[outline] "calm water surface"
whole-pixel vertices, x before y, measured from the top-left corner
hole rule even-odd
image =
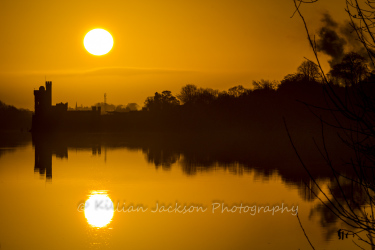
[[[113,147],[108,145],[70,146],[62,145],[59,149],[59,142],[54,143],[55,147],[34,145],[29,140],[17,146],[7,147],[3,145],[0,155],[0,239],[1,249],[204,249],[311,249],[293,212],[254,212],[254,207],[281,206],[298,209],[300,219],[305,231],[316,249],[357,249],[350,240],[340,241],[336,232],[341,224],[327,216],[319,203],[311,194],[302,182],[297,180],[289,181],[278,170],[277,164],[266,173],[256,166],[246,168],[240,163],[221,164],[217,162],[212,163],[195,163],[183,153],[169,153],[161,150],[156,154],[149,149],[121,146]],[[174,212],[155,212],[156,205],[176,208],[176,203],[182,208],[201,207],[201,210],[184,213]],[[223,203],[229,209],[241,205],[250,207],[248,211],[222,212]],[[129,206],[142,207],[144,211],[128,211]],[[328,181],[321,180],[322,184],[329,185]],[[219,207],[212,212],[213,206]],[[82,204],[87,204],[85,211]]]

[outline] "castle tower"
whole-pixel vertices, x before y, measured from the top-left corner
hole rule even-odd
[[[46,81],[46,87],[42,86],[40,86],[39,90],[34,90],[35,115],[41,115],[46,114],[51,110],[52,104],[52,82],[50,81]]]
[[[47,105],[52,106],[52,81],[46,81],[45,86],[46,84],[46,97]]]

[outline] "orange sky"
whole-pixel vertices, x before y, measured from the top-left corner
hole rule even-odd
[[[262,1],[240,0],[161,0],[157,1],[137,0],[78,1],[74,0],[57,1],[35,0],[5,0],[0,2],[0,100],[17,107],[33,109],[33,90],[44,84],[45,78],[53,83],[53,104],[59,102],[69,102],[69,106],[74,107],[76,102],[87,106],[103,101],[103,95],[107,92],[107,102],[118,105],[135,102],[142,106],[147,96],[152,96],[156,91],[171,90],[175,95],[186,83],[223,90],[239,84],[250,87],[252,81],[261,79],[280,80],[289,73],[294,73],[304,57],[313,58],[309,48],[302,22],[298,16],[291,18],[294,8],[292,0],[274,0]],[[315,4],[306,6],[302,9],[313,33],[318,28],[322,13],[328,11],[337,21],[343,21],[346,16],[344,9],[345,0],[332,0],[328,2],[322,0]],[[86,33],[95,28],[103,28],[110,32],[114,39],[114,48],[105,56],[93,56],[83,48],[83,39]]]

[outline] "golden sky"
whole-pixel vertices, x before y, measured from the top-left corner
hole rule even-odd
[[[307,40],[303,25],[299,17],[290,18],[294,10],[293,0],[270,0],[266,1],[240,0],[104,0],[67,0],[63,1],[37,0],[1,0],[0,5],[0,100],[17,107],[33,109],[33,90],[44,84],[45,79],[53,82],[53,104],[60,102],[69,102],[69,106],[74,107],[76,102],[87,106],[103,101],[103,95],[107,92],[107,102],[118,105],[135,102],[142,106],[147,96],[152,96],[156,91],[171,90],[173,94],[177,94],[183,85],[190,84],[224,90],[239,84],[250,87],[252,81],[261,79],[280,80],[289,73],[294,73],[304,57],[313,58]],[[322,14],[328,11],[337,21],[343,21],[346,17],[344,0],[320,1],[316,4],[304,6],[302,10],[313,33],[318,28]],[[112,34],[114,41],[113,49],[105,56],[93,56],[86,51],[83,45],[83,39],[86,33],[95,28],[103,28]]]

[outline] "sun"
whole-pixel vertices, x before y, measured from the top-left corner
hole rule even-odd
[[[87,51],[92,54],[98,56],[104,55],[106,54],[112,49],[113,45],[113,39],[110,33],[107,31],[103,29],[93,29],[86,34],[84,38],[84,46]]]

